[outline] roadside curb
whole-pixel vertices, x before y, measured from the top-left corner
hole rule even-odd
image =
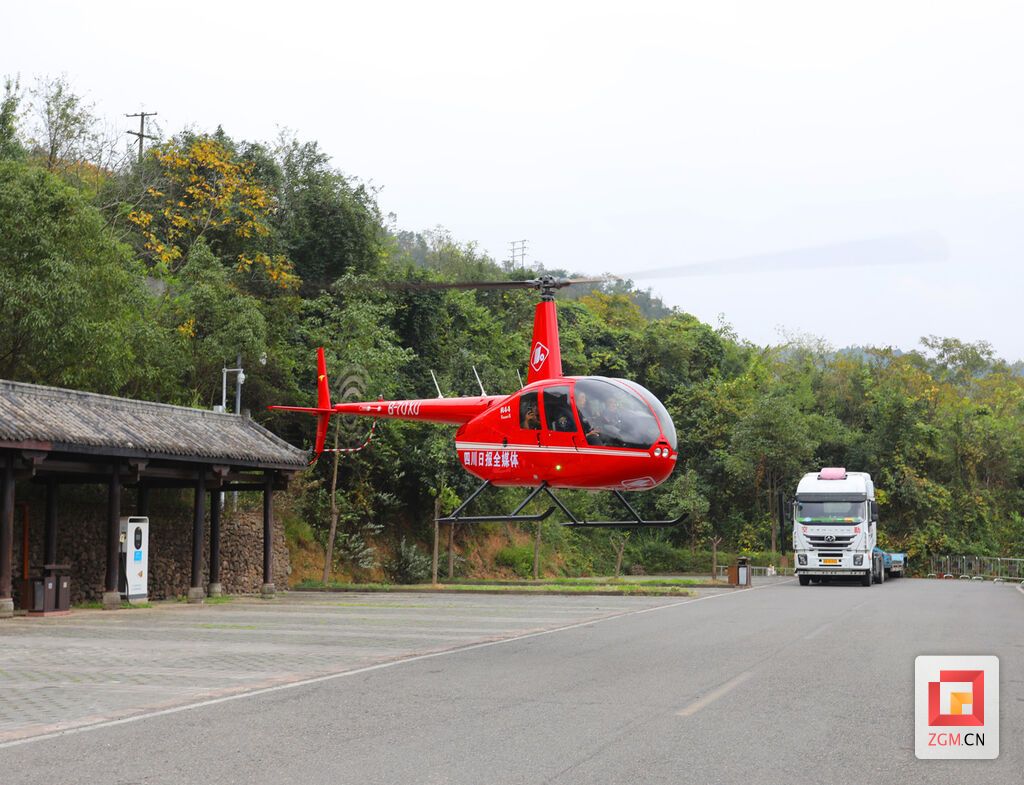
[[[496,589],[452,588],[429,586],[425,588],[419,588],[408,586],[399,586],[391,588],[378,588],[356,587],[349,588],[317,587],[295,588],[289,590],[298,593],[306,592],[313,593],[398,593],[421,594],[470,594],[505,595],[539,595],[637,597],[680,597],[693,596],[693,587],[673,592],[637,592],[615,591],[570,591],[555,589]]]

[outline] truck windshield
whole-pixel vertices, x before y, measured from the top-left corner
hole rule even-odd
[[[864,521],[864,502],[826,501],[802,502],[798,501],[796,516],[798,523],[813,523],[836,524],[859,523]]]

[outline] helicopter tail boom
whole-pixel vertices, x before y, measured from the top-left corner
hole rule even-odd
[[[269,410],[305,413],[317,416],[317,427],[313,453],[317,456],[324,451],[329,422],[332,415],[341,415],[397,419],[457,425],[463,425],[504,400],[507,396],[485,396],[388,401],[383,400],[331,403],[324,351],[322,347],[317,351],[317,405],[313,407],[270,405]]]

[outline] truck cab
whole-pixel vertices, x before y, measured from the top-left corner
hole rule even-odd
[[[870,474],[862,472],[849,472],[844,468],[832,467],[804,475],[799,483],[793,509],[793,548],[796,559],[795,572],[802,587],[812,582],[827,582],[833,578],[859,578],[864,587],[883,581],[886,574],[880,549],[876,549],[877,541],[878,511],[874,487]]]

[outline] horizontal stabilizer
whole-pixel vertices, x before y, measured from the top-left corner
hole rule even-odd
[[[336,412],[331,408],[301,407],[277,405],[272,405],[267,408],[271,410],[301,412],[316,415],[330,415]]]

